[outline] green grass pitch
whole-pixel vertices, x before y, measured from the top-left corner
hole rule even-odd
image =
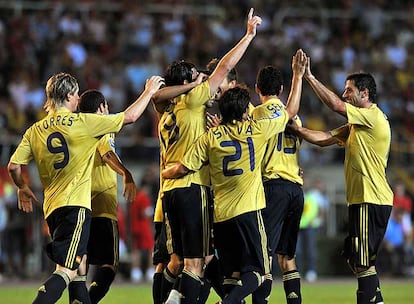
[[[352,304],[356,303],[355,297],[356,281],[349,279],[337,280],[339,279],[323,279],[311,284],[306,282],[302,283],[302,293],[303,303],[308,304],[331,304],[335,303],[344,304]],[[105,304],[152,304],[151,289],[150,284],[133,285],[129,283],[123,283],[117,282],[112,287],[108,294],[100,303]],[[414,303],[414,279],[402,279],[396,280],[386,279],[381,281],[383,295],[387,304],[403,304]],[[37,285],[32,283],[9,283],[4,281],[0,286],[0,303],[15,304],[31,303],[36,294]],[[281,304],[286,303],[284,299],[283,288],[279,279],[274,282],[272,293],[269,304]],[[206,304],[214,304],[219,300],[213,291]],[[66,291],[58,302],[60,304],[68,304],[67,292]],[[247,303],[251,303],[249,299]]]

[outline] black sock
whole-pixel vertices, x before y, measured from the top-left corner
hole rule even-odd
[[[152,292],[153,298],[153,304],[161,304],[161,289],[162,279],[163,273],[159,272],[155,272],[153,276]]]
[[[377,285],[376,292],[376,302],[374,303],[379,303],[384,302],[381,291],[380,282],[379,283],[378,273],[376,276]]]
[[[204,277],[210,282],[211,286],[215,291],[220,298],[223,299],[226,293],[225,292],[223,286],[223,275],[221,271],[219,262],[216,256],[214,256],[212,260],[208,263],[204,273]]]
[[[89,304],[91,303],[86,285],[86,276],[77,276],[70,282],[68,286],[69,296],[69,303],[76,303]]]
[[[300,274],[297,270],[293,270],[291,271],[285,272],[282,277],[287,304],[298,304],[302,303],[301,294]]]
[[[272,287],[273,280],[271,275],[269,275],[259,287],[253,292],[252,297],[252,304],[267,304],[269,301],[270,296]]]
[[[246,272],[241,275],[239,284],[233,287],[229,294],[225,298],[222,303],[239,303],[246,297],[250,294],[254,292],[262,283],[262,279],[261,275],[256,272]]]
[[[168,295],[177,279],[176,276],[171,273],[168,268],[166,268],[164,269],[162,278],[161,291],[161,303],[165,302],[168,297]]]
[[[100,267],[96,269],[89,288],[89,296],[92,304],[96,304],[105,296],[109,289],[115,277],[115,272],[109,267]]]
[[[361,272],[357,273],[358,285],[358,293],[357,291],[358,304],[361,302],[362,303],[377,303],[376,298],[377,291],[377,287],[379,287],[379,284],[377,274],[375,270],[368,270]],[[358,297],[359,294],[359,299]]]
[[[47,280],[38,290],[37,296],[33,302],[33,304],[43,304],[56,303],[69,283],[70,280],[67,274],[61,271],[55,271]]]
[[[209,281],[205,278],[200,278],[202,282],[198,299],[197,304],[205,304],[207,300],[210,293],[211,285]]]
[[[189,271],[184,269],[182,272],[182,276],[180,282],[179,292],[180,292],[182,296],[181,300],[181,304],[192,304],[197,303],[197,300],[199,296],[202,282],[199,277],[195,274]]]

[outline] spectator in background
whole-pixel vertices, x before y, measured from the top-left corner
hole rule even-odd
[[[403,270],[405,262],[405,250],[406,236],[404,232],[403,221],[404,210],[399,207],[393,209],[390,219],[388,223],[381,250],[382,252],[382,256],[379,262],[379,267],[381,272],[392,275],[399,276],[403,274]]]
[[[411,235],[412,231],[412,221],[411,217],[412,207],[413,207],[411,198],[407,195],[405,186],[403,182],[398,180],[394,186],[394,195],[393,204],[394,208],[401,208],[402,213],[402,222],[404,233],[407,235]]]
[[[154,271],[152,267],[152,257],[151,253],[154,245],[154,240],[152,228],[153,204],[150,194],[150,181],[144,176],[142,180],[135,199],[131,203],[129,209],[130,228],[132,240],[131,247],[132,247],[131,268],[131,279],[134,283],[141,282],[145,272],[145,279],[148,281],[152,281]],[[144,262],[144,258],[147,260]]]
[[[317,240],[318,234],[326,219],[326,213],[328,206],[328,200],[326,196],[323,192],[324,185],[320,179],[316,178],[312,183],[312,186],[305,192],[304,201],[304,209],[301,218],[297,252],[298,259],[301,263],[302,270],[304,270],[306,264],[306,272],[305,279],[310,282],[314,282],[317,278],[317,271],[316,258],[318,254],[317,251]]]

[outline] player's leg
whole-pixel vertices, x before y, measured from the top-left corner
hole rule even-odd
[[[37,296],[34,301],[35,304],[42,303],[55,303],[61,296],[64,290],[69,284],[73,280],[77,277],[80,265],[85,266],[79,270],[86,272],[86,258],[87,244],[89,236],[91,214],[89,209],[78,207],[63,207],[54,211],[47,219],[50,232],[53,237],[52,242],[47,245],[46,251],[48,255],[57,265],[56,270],[39,289]],[[90,303],[89,297],[85,297],[84,303]],[[87,285],[83,284],[85,289]]]
[[[184,262],[184,266],[180,283],[179,290],[182,295],[181,304],[191,303],[192,304],[196,303],[201,291],[203,272],[206,257],[212,254],[211,249],[211,229],[212,225],[209,210],[209,199],[210,191],[208,187],[193,184],[188,188],[177,191],[177,196],[181,212],[182,227],[181,232],[182,243]]]
[[[231,233],[231,238],[238,240],[233,243],[234,248],[230,248],[222,242],[230,238],[221,236],[219,237],[218,251],[221,260],[223,249],[229,252],[223,254],[223,264],[227,264],[229,258],[233,260],[236,255],[240,255],[239,265],[233,265],[233,269],[239,268],[240,272],[240,278],[237,285],[233,287],[227,296],[223,299],[222,303],[239,303],[249,295],[253,293],[266,279],[270,272],[270,265],[269,261],[267,240],[263,220],[260,211],[252,211],[240,215],[235,218],[228,221],[227,232],[225,232],[221,229],[216,233]],[[229,274],[230,268],[225,269],[225,275]]]
[[[153,278],[152,286],[153,304],[162,304],[162,291],[163,273],[166,268],[168,263],[170,259],[170,255],[168,253],[166,242],[167,242],[166,231],[164,222],[154,222],[154,231],[155,229],[154,238],[154,248],[152,257],[153,261],[152,262],[155,267]]]
[[[348,264],[358,280],[357,301],[358,304],[378,303],[383,303],[383,300],[380,288],[379,279],[376,271],[375,264],[379,246],[383,239],[392,207],[372,204],[362,203],[364,204],[350,205],[348,209],[349,215],[349,236],[345,239],[343,256],[347,259]]]
[[[111,285],[115,278],[119,263],[119,232],[117,220],[101,217],[92,218],[91,232],[88,244],[88,263],[94,265],[98,266],[92,276],[89,288],[89,295],[92,304],[97,303],[106,295],[109,290]]]
[[[90,299],[86,285],[87,263],[87,259],[86,254],[83,258],[81,263],[78,269],[77,274],[71,281],[68,286],[69,299],[69,303],[91,303]]]

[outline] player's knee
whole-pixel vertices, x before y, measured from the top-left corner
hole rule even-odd
[[[290,257],[286,255],[278,255],[278,263],[280,268],[282,272],[284,272],[297,269],[296,268],[295,259]]]

